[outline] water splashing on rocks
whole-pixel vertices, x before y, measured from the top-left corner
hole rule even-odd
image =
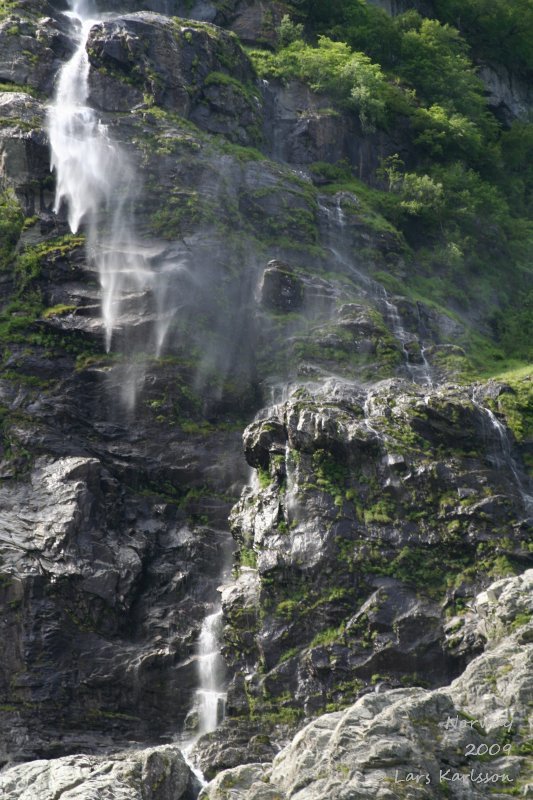
[[[222,613],[221,608],[218,611],[206,617],[203,623],[198,644],[198,658],[199,688],[197,692],[199,731],[200,735],[214,731],[224,716],[226,698],[226,694],[222,689],[224,673],[224,663],[221,655],[219,642]]]
[[[485,406],[479,401],[475,391],[472,396],[472,401],[480,412],[485,431],[485,438],[491,445],[491,458],[495,467],[509,469],[514,479],[517,490],[522,500],[527,520],[533,520],[533,495],[526,485],[527,481],[518,469],[513,455],[509,432],[493,411]]]
[[[88,104],[89,90],[89,59],[86,48],[90,30],[98,20],[91,18],[84,2],[73,3],[70,13],[76,45],[74,53],[60,70],[55,99],[48,109],[48,128],[52,153],[51,169],[56,171],[57,183],[54,211],[58,213],[64,204],[67,208],[67,217],[71,232],[76,233],[83,222],[87,232],[87,248],[90,261],[97,266],[102,290],[102,314],[105,331],[106,350],[110,351],[113,333],[119,318],[122,300],[127,293],[146,291],[153,285],[153,276],[148,258],[134,236],[131,212],[131,204],[136,192],[133,170],[124,152],[111,138],[107,127]]]
[[[328,250],[338,264],[342,266],[355,280],[361,287],[363,296],[367,297],[374,302],[385,318],[391,331],[403,349],[405,367],[412,381],[417,384],[431,386],[433,382],[432,370],[425,354],[426,350],[418,336],[406,330],[403,324],[397,307],[384,287],[358,268],[349,254],[349,248],[343,248],[342,243],[345,236],[346,221],[344,212],[342,208],[342,195],[336,198],[335,207],[331,208],[325,203],[319,201],[319,208],[327,226],[326,234],[329,240]]]

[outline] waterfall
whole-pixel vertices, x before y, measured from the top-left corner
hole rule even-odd
[[[433,382],[431,374],[431,368],[425,355],[425,348],[419,341],[421,363],[415,364],[411,362],[408,348],[408,344],[414,341],[413,336],[406,331],[401,321],[397,307],[390,299],[386,291],[382,288],[383,294],[383,301],[386,311],[386,316],[395,338],[401,343],[404,354],[405,365],[413,382],[419,384],[431,386]]]
[[[121,299],[127,291],[139,292],[151,287],[153,279],[148,260],[134,237],[131,210],[131,203],[136,193],[134,173],[124,152],[110,137],[107,127],[88,104],[89,90],[89,61],[86,46],[91,28],[99,21],[90,17],[83,1],[72,2],[68,15],[71,19],[76,47],[72,56],[60,70],[55,98],[48,109],[47,123],[51,149],[51,170],[55,170],[57,183],[54,212],[58,213],[63,205],[67,206],[68,221],[71,231],[75,234],[83,222],[86,229],[88,258],[98,269],[102,293],[102,315],[105,332],[106,351],[110,350],[113,332],[120,314]]]
[[[110,136],[108,128],[89,104],[89,81],[90,67],[87,44],[91,28],[100,21],[92,15],[84,0],[71,0],[69,13],[75,46],[73,54],[59,72],[55,97],[46,114],[51,151],[51,170],[56,172],[56,192],[54,210],[56,214],[65,206],[70,229],[74,234],[83,226],[87,236],[87,256],[98,271],[102,292],[102,316],[107,352],[111,347],[113,334],[120,320],[121,306],[125,299],[135,302],[137,296],[148,291],[154,295],[153,335],[148,343],[158,357],[173,318],[179,309],[169,289],[172,281],[187,271],[184,258],[176,247],[166,250],[158,245],[141,244],[135,234],[132,203],[138,192],[137,177],[124,151]],[[198,717],[198,736],[215,730],[224,715],[226,695],[223,690],[224,664],[220,651],[219,638],[222,613],[221,608],[204,619],[198,644],[197,656],[199,688],[196,693],[196,706]],[[125,374],[118,390],[127,406],[133,406],[136,387],[141,377],[142,367],[135,362],[129,379]],[[151,268],[151,261],[158,257],[158,271]]]
[[[495,445],[491,456],[497,468],[505,467],[509,469],[513,476],[517,488],[523,503],[528,520],[533,518],[533,495],[523,486],[526,482],[523,475],[519,471],[511,449],[511,443],[508,431],[492,410],[481,404],[473,393],[472,402],[480,412],[482,416],[482,421],[487,421],[489,434],[485,433],[486,441],[492,441]]]
[[[404,356],[405,367],[413,383],[430,386],[433,384],[432,371],[425,354],[426,349],[420,340],[415,335],[408,332],[403,325],[396,305],[392,301],[388,293],[384,287],[357,268],[349,257],[344,256],[333,244],[334,238],[328,230],[330,240],[328,249],[337,262],[346,268],[361,286],[364,294],[376,302],[382,309],[393,335],[401,344]],[[342,242],[346,225],[345,215],[342,206],[342,197],[336,197],[335,211],[319,200],[318,205],[328,224],[328,229],[335,225],[340,231],[340,238]],[[420,363],[416,364],[412,362],[408,345],[416,341],[420,346]]]
[[[196,657],[198,685],[195,695],[194,705],[189,714],[194,720],[191,733],[184,732],[178,739],[182,751],[187,762],[203,785],[207,784],[201,769],[194,763],[193,750],[201,736],[215,731],[224,718],[227,694],[224,690],[225,666],[220,650],[220,641],[222,617],[222,610],[220,606],[215,612],[206,616],[203,621],[197,645]]]
[[[222,617],[222,610],[220,609],[214,613],[206,616],[203,622],[198,643],[198,667],[199,687],[196,693],[196,698],[198,713],[198,732],[200,736],[213,731],[217,728],[224,716],[226,699],[226,695],[222,687],[224,676],[224,663],[221,655],[219,642]]]

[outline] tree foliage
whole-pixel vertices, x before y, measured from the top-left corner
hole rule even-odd
[[[371,59],[362,53],[352,51],[348,45],[342,42],[336,42],[324,36],[320,36],[316,47],[299,40],[291,42],[288,46],[280,48],[277,53],[264,53],[258,57],[256,52],[256,64],[261,74],[286,78],[296,78],[306,82],[315,91],[328,93],[342,105],[357,109],[364,132],[370,132],[383,120],[385,108],[385,80],[379,65],[372,63]]]
[[[533,3],[529,0],[433,0],[438,18],[457,27],[469,42],[478,56],[490,63],[499,62],[511,69],[526,73],[533,70]]]
[[[529,307],[533,245],[533,122],[523,119],[506,128],[488,109],[485,88],[478,74],[478,62],[500,65],[523,80],[533,77],[533,0],[433,0],[434,18],[425,18],[414,9],[394,17],[364,0],[294,0],[291,4],[295,23],[303,24],[304,34],[272,54],[254,56],[265,73],[282,78],[299,78],[317,90],[327,92],[338,105],[358,112],[365,134],[381,127],[393,141],[401,131],[401,153],[385,161],[366,200],[405,235],[422,268],[457,281],[457,301],[465,301],[462,288],[489,275],[486,292],[499,291],[500,300],[515,306],[511,316],[521,319],[524,330],[532,312],[519,310],[526,302]],[[507,351],[519,350],[517,327],[509,322],[504,311],[494,327]]]

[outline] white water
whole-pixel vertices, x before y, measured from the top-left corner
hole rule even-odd
[[[514,478],[516,486],[521,498],[528,518],[533,518],[533,496],[524,486],[525,481],[518,469],[511,450],[511,444],[508,431],[504,425],[492,411],[477,400],[474,393],[472,397],[472,401],[482,414],[482,419],[487,420],[488,424],[489,434],[485,437],[494,441],[495,447],[491,455],[494,461],[496,467],[507,467],[511,472]]]
[[[351,259],[345,256],[335,247],[330,243],[329,250],[336,260],[345,267],[353,275],[363,288],[363,292],[382,307],[387,321],[392,332],[401,345],[404,355],[405,366],[413,383],[431,386],[433,383],[431,367],[427,360],[425,353],[425,348],[415,335],[408,332],[402,324],[398,310],[383,286],[358,269],[353,263]],[[335,225],[339,230],[342,238],[346,222],[341,203],[341,198],[337,197],[335,211],[319,201],[319,207],[328,221],[329,225]],[[420,347],[421,364],[413,364],[410,359],[408,344],[418,340]]]
[[[224,667],[219,644],[222,611],[220,610],[206,617],[203,622],[198,644],[198,651],[197,655],[199,687],[196,693],[196,699],[198,714],[198,732],[200,736],[215,730],[224,717],[226,698],[226,694],[223,689]]]
[[[121,302],[127,292],[145,291],[153,285],[153,278],[148,258],[134,236],[131,214],[131,202],[137,192],[133,171],[122,149],[110,138],[107,126],[102,123],[93,109],[88,106],[89,88],[89,62],[86,46],[91,27],[99,21],[90,17],[84,1],[72,2],[71,16],[76,46],[74,54],[60,71],[54,103],[48,107],[48,129],[52,154],[50,168],[56,172],[57,185],[54,211],[58,213],[63,205],[67,206],[68,220],[71,231],[76,234],[82,222],[86,229],[88,257],[97,266],[102,290],[102,314],[105,331],[106,350],[110,349],[113,335],[120,313]]]
[[[413,335],[407,332],[402,323],[396,306],[390,299],[385,290],[382,291],[385,293],[383,300],[386,310],[386,316],[393,333],[395,337],[400,343],[404,352],[405,365],[413,382],[419,384],[428,385],[432,385],[431,368],[425,355],[425,348],[419,342],[420,348],[420,356],[423,363],[417,364],[413,364],[410,360],[408,344],[414,341],[417,341]]]
[[[175,275],[185,269],[183,259],[172,253],[165,257],[162,249],[141,244],[135,235],[131,204],[139,189],[134,172],[124,151],[110,136],[108,128],[88,104],[90,64],[86,48],[90,30],[99,20],[92,17],[84,0],[72,0],[70,13],[75,52],[59,73],[55,99],[48,109],[48,129],[51,148],[51,169],[55,170],[57,184],[54,210],[56,214],[66,205],[69,227],[74,234],[82,227],[86,230],[88,259],[97,267],[102,291],[102,314],[107,352],[111,347],[113,335],[119,323],[124,300],[135,303],[147,290],[154,294],[153,341],[149,342],[156,356],[160,355],[167,333],[179,306],[173,305],[169,286]],[[198,645],[197,659],[199,687],[196,694],[198,718],[198,736],[214,731],[224,716],[226,694],[223,690],[224,666],[219,647],[219,631],[222,615],[220,610],[204,619]],[[142,365],[134,362],[128,375],[124,374],[120,391],[124,405],[133,406],[136,389],[142,378]],[[151,269],[151,260],[158,258],[158,272]],[[137,663],[135,677],[140,692],[139,668]]]

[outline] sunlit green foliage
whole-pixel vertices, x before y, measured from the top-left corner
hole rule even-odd
[[[315,91],[328,93],[343,106],[357,110],[363,129],[368,132],[375,129],[376,124],[383,121],[385,106],[385,81],[381,68],[362,53],[352,51],[349,46],[341,42],[335,42],[326,37],[320,37],[316,47],[307,44],[301,40],[292,41],[287,47],[280,48],[276,54],[266,51],[251,51],[258,70],[261,75],[288,78],[296,78],[307,82]]]
[[[506,128],[490,111],[474,57],[518,71],[520,77],[529,77],[533,68],[533,6],[530,0],[434,0],[435,18],[427,19],[414,9],[394,17],[364,0],[294,0],[277,52],[253,51],[252,56],[261,74],[281,79],[299,78],[317,90],[326,92],[341,108],[357,110],[365,134],[381,129],[394,138],[399,130],[407,131],[401,153],[384,160],[369,191],[359,189],[367,217],[371,210],[403,235],[414,252],[417,274],[411,279],[439,302],[466,309],[474,298],[496,309],[488,322],[507,357],[526,358],[527,330],[531,323],[531,266],[533,247],[532,199],[533,195],[533,124],[523,119]],[[350,189],[355,177],[334,167],[322,175],[331,182],[331,190]]]

